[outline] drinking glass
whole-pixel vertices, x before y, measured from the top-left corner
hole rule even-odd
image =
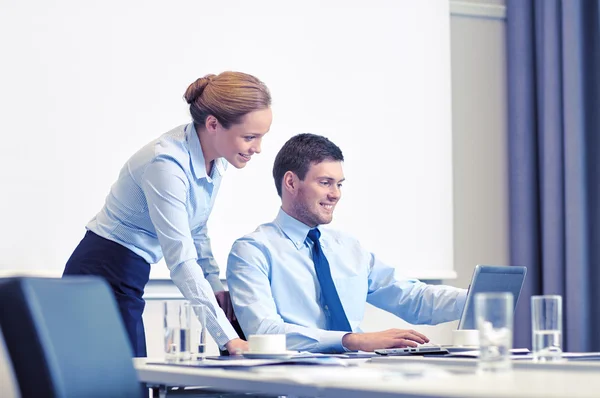
[[[511,370],[511,359],[512,338],[513,322],[513,295],[507,292],[505,293],[479,293],[475,295],[475,316],[477,327],[479,331],[479,338],[480,352],[478,366],[479,371],[484,372],[501,372]]]
[[[531,296],[532,341],[532,345],[533,357],[535,361],[553,361],[560,360],[562,356],[562,297],[558,295]]]
[[[165,361],[181,361],[190,359],[190,306],[188,302],[183,300],[168,300],[164,302],[164,315],[163,319],[164,333],[164,339]]]
[[[197,304],[189,304],[190,322],[189,321],[190,331],[190,359],[194,361],[204,360],[206,353],[207,336],[206,323],[206,310],[205,306]]]

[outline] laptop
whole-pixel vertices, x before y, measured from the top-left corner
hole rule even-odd
[[[474,298],[475,294],[485,292],[509,292],[513,294],[514,311],[517,305],[524,282],[526,274],[526,267],[520,266],[503,266],[477,265],[474,270],[468,290],[465,305],[458,325],[458,329],[476,329],[474,310]],[[418,347],[395,348],[389,349],[379,349],[374,352],[380,355],[436,355],[473,348],[468,348],[450,345],[435,346],[427,345],[423,345]]]
[[[466,302],[458,325],[458,329],[476,329],[476,325],[474,312],[474,298],[475,294],[485,292],[509,292],[513,294],[513,310],[516,308],[524,282],[526,274],[526,267],[520,266],[499,266],[477,265],[473,273],[470,285],[468,290]]]

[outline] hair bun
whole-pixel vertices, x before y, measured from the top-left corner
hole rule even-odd
[[[198,79],[189,86],[186,91],[184,97],[187,103],[190,104],[194,103],[202,94],[207,85],[217,76],[213,74],[209,74],[205,76]]]

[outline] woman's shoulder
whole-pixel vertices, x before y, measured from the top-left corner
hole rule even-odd
[[[155,165],[160,168],[167,166],[186,171],[190,168],[191,158],[189,147],[186,136],[186,127],[189,125],[181,125],[163,134],[148,144],[136,154],[141,157],[140,162],[144,163],[146,166]]]
[[[185,130],[186,124],[175,128],[165,133],[146,144],[130,157],[121,171],[131,174],[136,178],[142,178],[151,165],[155,165],[162,169],[165,163],[173,166],[177,169],[185,169],[186,165],[190,165],[190,157],[185,145]]]
[[[186,129],[189,125],[181,125],[163,134],[154,141],[154,151],[156,156],[174,156],[179,157],[184,156],[189,158],[188,142],[187,138]]]

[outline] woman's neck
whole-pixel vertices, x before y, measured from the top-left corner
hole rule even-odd
[[[210,176],[212,172],[212,168],[215,160],[219,157],[214,147],[214,143],[212,138],[205,129],[198,129],[198,126],[196,124],[196,129],[205,161],[205,166],[207,175]]]

